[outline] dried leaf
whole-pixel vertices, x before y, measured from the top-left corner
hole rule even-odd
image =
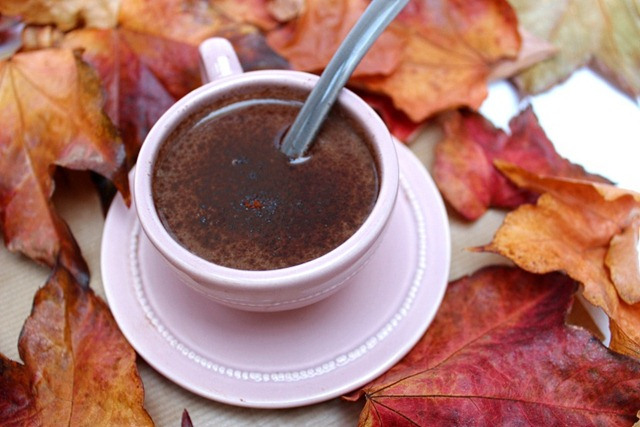
[[[625,331],[619,327],[613,319],[609,319],[609,326],[611,334],[610,344],[610,348],[622,354],[624,354],[640,359],[640,349],[635,341],[625,333]]]
[[[434,178],[446,200],[466,219],[475,220],[483,214],[489,206],[505,208],[514,208],[525,202],[533,202],[537,196],[533,193],[517,188],[512,184],[493,167],[494,158],[511,162],[531,171],[551,175],[587,179],[599,182],[610,182],[602,177],[588,173],[580,166],[571,163],[558,154],[540,126],[530,106],[510,121],[510,135],[495,127],[486,119],[477,113],[467,111],[450,113],[443,118],[444,137],[435,148]]]
[[[634,98],[640,96],[640,6],[640,0],[591,1],[572,0],[562,1],[510,0],[514,7],[523,26],[536,35],[553,43],[560,50],[553,59],[538,64],[517,77],[515,81],[526,93],[539,93],[568,78],[572,72],[582,66],[590,65]]]
[[[152,425],[152,421],[143,407],[144,393],[135,362],[136,356],[134,351],[120,332],[106,304],[88,288],[77,283],[64,268],[56,268],[48,281],[36,294],[32,311],[23,328],[19,341],[19,352],[24,364],[13,362],[0,355],[0,425]]]
[[[508,267],[489,267],[450,284],[439,312],[427,332],[409,354],[388,372],[365,387],[361,393],[366,397],[366,403],[360,417],[360,426],[409,425],[626,425],[634,423],[640,403],[640,364],[632,359],[611,352],[583,329],[566,325],[565,320],[576,285],[563,274],[539,276]]]
[[[129,165],[133,164],[139,149],[149,130],[161,115],[180,98],[200,85],[199,58],[197,48],[192,45],[156,36],[136,32],[123,27],[105,30],[85,29],[76,30],[67,34],[62,43],[64,47],[76,49],[81,48],[84,52],[84,57],[97,71],[105,89],[106,97],[105,111],[116,125],[126,145]]]
[[[353,85],[390,96],[397,108],[405,112],[413,121],[420,122],[437,112],[462,106],[477,109],[487,95],[487,82],[493,68],[506,59],[514,59],[519,52],[521,40],[519,35],[516,16],[506,1],[498,0],[477,0],[462,2],[413,0],[398,18],[394,31],[404,35],[407,40],[400,63],[389,75],[362,76],[351,81]]]
[[[252,25],[257,25],[262,28],[271,28],[277,23],[269,14],[265,0],[212,0],[208,1],[178,0],[128,0],[122,3],[119,15],[119,24],[130,30],[194,45],[196,46],[206,38],[223,34],[238,34],[256,33],[256,28]]]
[[[25,26],[21,35],[21,50],[22,52],[54,47],[59,47],[62,42],[65,33],[60,30],[56,27],[51,25],[46,26]]]
[[[29,371],[25,366],[6,358],[4,355],[0,354],[0,421],[3,425],[28,426],[33,426],[38,424],[37,411],[31,390],[31,377]]]
[[[488,79],[502,78],[548,57],[554,51],[549,44],[526,33],[524,48],[517,57],[520,43],[515,17],[506,1],[478,0],[467,4],[437,1],[414,0],[376,43],[356,70],[350,82],[353,87],[385,95],[409,119],[401,121],[399,134],[403,140],[426,119],[435,112],[463,105],[477,108],[486,96],[486,84]],[[317,0],[307,2],[296,20],[277,30],[268,33],[267,40],[274,49],[289,60],[294,68],[317,73],[326,66],[341,42],[369,3],[365,0],[333,0],[330,4]],[[375,102],[384,117],[390,118],[390,109]]]
[[[380,95],[363,92],[359,92],[358,95],[374,109],[381,117],[392,134],[401,141],[406,142],[410,140],[419,131],[423,124],[414,122],[404,113],[395,108],[391,100],[387,97]]]
[[[558,51],[553,45],[546,41],[535,36],[526,30],[520,27],[519,31],[522,39],[520,51],[515,59],[505,59],[498,62],[493,66],[489,76],[489,80],[494,81],[509,78],[536,64],[553,56]]]
[[[62,44],[66,47],[83,49],[88,62],[96,68],[106,89],[107,99],[106,110],[111,119],[115,122],[126,144],[131,166],[148,131],[160,116],[180,98],[201,85],[197,45],[203,38],[215,35],[228,38],[232,43],[245,70],[265,68],[286,68],[288,64],[267,47],[264,38],[254,27],[235,22],[229,19],[219,9],[221,5],[217,1],[214,8],[202,3],[198,8],[193,2],[163,0],[159,2],[132,1],[124,3],[121,12],[121,25],[117,29],[105,30],[81,29],[67,34]],[[236,6],[240,7],[245,3],[239,2]]]
[[[215,36],[226,38],[231,43],[244,71],[264,70],[273,69],[291,69],[290,64],[282,57],[273,51],[267,43],[263,34],[255,28],[249,26],[243,25],[239,27],[232,27],[219,31]]]
[[[3,0],[0,4],[0,14],[17,16],[21,16],[25,22],[35,24],[54,24],[64,31],[74,28],[80,25],[96,28],[110,28],[116,25],[118,9],[121,0]]]
[[[193,424],[190,416],[187,410],[188,409],[184,409],[182,414],[181,421],[181,426],[184,427],[193,427]]]
[[[122,3],[119,14],[119,23],[127,29],[141,33],[153,35],[195,45],[231,25],[236,26],[238,24],[218,10],[214,9],[208,1],[178,0],[127,0]]]
[[[614,283],[620,276],[611,276],[606,260],[612,239],[634,226],[640,216],[640,194],[608,185],[576,180],[539,176],[505,162],[496,162],[500,170],[519,186],[544,194],[538,200],[536,205],[524,205],[509,214],[489,245],[480,249],[502,254],[526,270],[536,273],[563,271],[583,285],[583,294],[586,300],[596,306],[601,307],[611,320],[612,330],[611,348],[640,358],[640,304],[628,304],[621,298],[618,289],[626,289],[625,283]],[[635,251],[627,256],[638,260],[637,245]]]
[[[619,234],[612,237],[605,260],[606,265],[610,272],[614,284],[622,300],[628,304],[636,304],[640,302],[640,257],[638,251],[638,247],[640,232],[640,215],[635,218],[633,222]]]
[[[98,80],[94,72],[69,49],[48,49],[18,54],[0,63],[0,121],[3,125],[0,134],[0,225],[7,247],[13,251],[19,251],[33,259],[53,266],[58,257],[80,282],[88,283],[88,271],[79,249],[67,226],[55,211],[50,200],[54,190],[52,177],[56,166],[94,171],[113,181],[128,201],[128,184],[126,172],[124,147],[112,124],[102,110],[103,100]]]
[[[305,5],[305,0],[267,0],[267,10],[273,18],[280,22],[286,22],[295,18],[301,13]]]
[[[272,29],[278,25],[278,20],[273,15],[270,10],[269,4],[272,3],[268,0],[211,0],[212,7],[232,20],[237,22],[253,24],[264,30]],[[281,9],[289,5],[280,5]]]
[[[295,69],[312,72],[321,71],[328,63],[342,41],[369,4],[366,0],[307,0],[301,14],[296,19],[285,26],[269,33],[267,37],[268,44],[277,52],[288,60]],[[358,66],[353,75],[388,74],[395,70],[399,63],[405,46],[405,37],[399,30],[399,26],[392,26],[380,36]]]

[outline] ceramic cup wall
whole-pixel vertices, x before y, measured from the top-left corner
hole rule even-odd
[[[318,79],[315,75],[295,71],[275,70],[243,72],[231,45],[226,39],[214,38],[201,43],[200,50],[203,79],[208,82],[174,104],[158,121],[150,131],[139,153],[134,177],[134,199],[138,217],[146,235],[161,255],[178,274],[184,283],[211,299],[227,306],[250,311],[278,311],[301,307],[318,301],[336,292],[361,270],[380,243],[395,204],[398,187],[398,162],[393,141],[389,131],[376,113],[354,93],[346,89],[341,92],[338,101],[360,124],[367,131],[379,168],[379,194],[371,213],[359,229],[345,242],[325,255],[305,263],[281,269],[264,271],[247,271],[220,266],[200,258],[175,241],[163,226],[156,212],[151,190],[152,171],[159,147],[177,125],[212,100],[247,86],[286,85],[294,89],[311,90]]]

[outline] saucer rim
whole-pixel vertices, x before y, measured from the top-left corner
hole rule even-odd
[[[412,325],[415,329],[405,341],[384,363],[367,369],[367,373],[335,385],[321,393],[299,397],[295,399],[282,399],[274,398],[262,400],[248,400],[236,397],[230,397],[223,392],[213,393],[186,378],[182,378],[179,372],[166,368],[172,362],[151,360],[153,351],[146,351],[144,343],[145,339],[136,335],[135,326],[131,332],[129,326],[121,327],[124,335],[142,358],[157,371],[181,387],[209,399],[238,406],[261,408],[279,408],[296,407],[321,402],[341,395],[365,384],[386,371],[410,351],[431,323],[444,296],[450,267],[451,247],[448,224],[444,204],[431,178],[422,164],[408,148],[401,143],[396,142],[401,166],[410,167],[418,177],[408,181],[426,180],[426,185],[421,185],[419,190],[428,192],[421,198],[428,198],[433,205],[426,206],[425,202],[420,203],[422,214],[428,217],[430,221],[446,227],[439,235],[440,241],[436,242],[443,258],[439,260],[441,270],[435,274],[430,274],[421,280],[436,288],[436,298],[428,302],[428,306],[421,308],[425,311],[431,311],[419,325]],[[108,247],[110,243],[107,231],[111,227],[126,227],[126,234],[130,234],[136,226],[137,218],[130,218],[126,224],[111,224],[108,214],[105,226],[105,235],[101,260],[105,291],[110,305],[119,300],[110,283],[109,266],[112,262]],[[117,323],[128,322],[124,313],[112,308]],[[133,304],[141,311],[138,300],[134,298]],[[429,245],[434,243],[431,236],[427,236]],[[131,282],[131,271],[124,273]],[[131,216],[131,210],[124,215]],[[146,321],[144,313],[139,313]],[[414,229],[417,224],[411,224]],[[152,328],[151,333],[156,332]]]

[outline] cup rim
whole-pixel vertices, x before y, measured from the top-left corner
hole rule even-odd
[[[390,132],[376,112],[353,92],[346,88],[341,91],[337,101],[362,123],[369,136],[378,157],[380,184],[378,196],[372,210],[358,230],[336,248],[319,257],[301,264],[273,270],[241,270],[212,263],[192,253],[173,238],[162,224],[156,212],[151,190],[152,169],[157,155],[157,149],[180,122],[180,117],[184,117],[206,104],[211,97],[239,86],[271,84],[292,84],[309,91],[320,77],[308,73],[290,70],[260,70],[224,77],[203,85],[186,95],[169,108],[154,125],[148,134],[140,150],[134,174],[133,198],[139,220],[145,234],[157,250],[175,267],[203,283],[216,282],[217,286],[230,290],[247,289],[284,289],[296,286],[302,280],[311,281],[324,279],[338,268],[344,268],[366,253],[385,227],[395,203],[398,189],[399,175],[398,159]]]

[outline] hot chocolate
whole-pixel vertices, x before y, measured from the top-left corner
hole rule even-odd
[[[277,145],[286,129],[293,121],[306,94],[292,93],[290,88],[250,88],[204,107],[179,125],[164,142],[158,153],[153,169],[152,189],[155,206],[162,223],[178,242],[195,254],[217,264],[242,270],[272,270],[300,264],[318,257],[334,249],[347,239],[361,226],[375,204],[378,192],[378,168],[364,130],[339,106],[334,107],[305,159],[298,162],[292,162],[278,150]]]

